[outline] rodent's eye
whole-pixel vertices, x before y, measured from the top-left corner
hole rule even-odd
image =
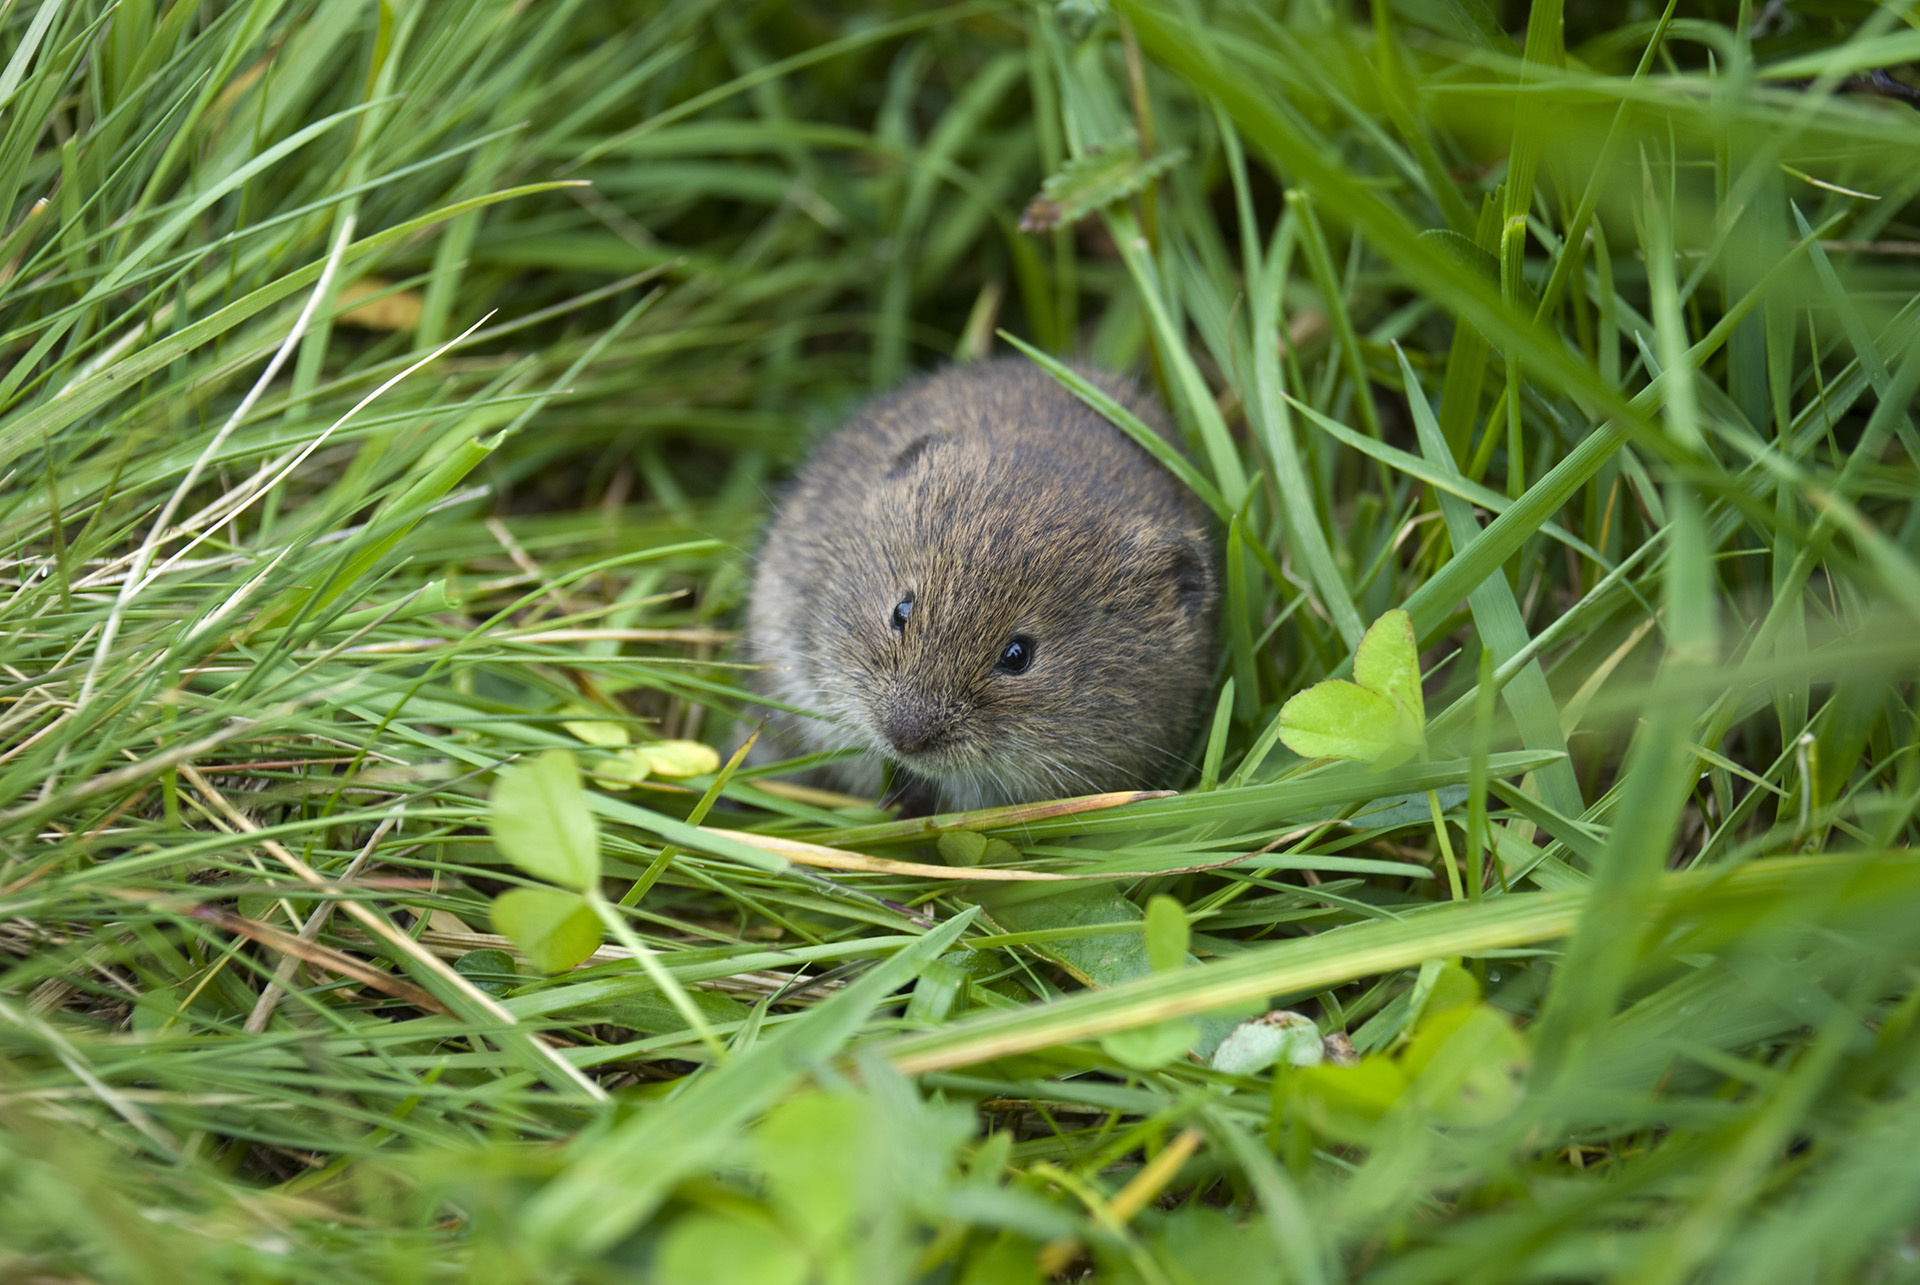
[[[1001,653],[995,666],[996,671],[1015,674],[1023,672],[1028,669],[1034,659],[1035,647],[1031,640],[1022,636],[1017,636],[1009,641]]]
[[[913,605],[912,596],[908,597],[897,603],[892,612],[891,621],[892,628],[897,632],[903,631]]]

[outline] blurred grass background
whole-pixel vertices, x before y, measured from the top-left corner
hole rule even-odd
[[[1446,2],[803,4],[16,0],[0,13],[0,1278],[22,1281],[1216,1281],[1904,1281],[1920,1275],[1920,863],[1914,862],[1920,593],[1920,249],[1915,7],[1807,0],[1676,5]],[[1227,584],[1217,705],[1180,796],[1103,811],[907,823],[786,785],[779,765],[594,787],[605,881],[651,971],[616,944],[549,978],[492,930],[492,897],[527,884],[488,837],[490,781],[516,754],[695,738],[724,749],[758,718],[727,652],[771,489],[860,398],[919,369],[1005,349],[997,335],[1139,375],[1167,401],[1219,502]],[[1389,771],[1299,760],[1275,743],[1278,706],[1302,686],[1346,671],[1365,625],[1395,606],[1412,614],[1427,673],[1428,756]],[[1359,1065],[1216,1070],[1204,1056],[1233,1022],[1273,1005],[1350,1037]],[[1077,874],[1065,891],[878,871],[821,875],[761,855],[782,837],[875,857]]]

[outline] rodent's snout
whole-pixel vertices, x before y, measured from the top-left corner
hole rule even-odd
[[[941,704],[910,696],[895,697],[881,713],[881,730],[894,749],[904,755],[915,755],[937,747],[946,740],[955,721],[956,711]]]

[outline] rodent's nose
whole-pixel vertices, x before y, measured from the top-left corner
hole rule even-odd
[[[936,744],[943,737],[943,721],[935,710],[915,704],[902,704],[896,706],[887,713],[883,730],[889,742],[902,754],[916,754]]]

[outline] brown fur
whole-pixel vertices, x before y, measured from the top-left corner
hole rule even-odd
[[[867,403],[805,465],[767,535],[753,589],[748,639],[765,695],[819,715],[785,720],[781,735],[810,750],[860,748],[887,757],[936,788],[944,806],[966,807],[1165,783],[1176,768],[1211,674],[1217,577],[1205,511],[1189,490],[1133,442],[1023,357],[948,369]],[[1141,419],[1166,432],[1159,410],[1117,376],[1084,373]],[[995,669],[1003,648],[1016,635],[1032,640],[1032,664],[1022,673]],[[892,628],[895,605],[912,596],[903,630]]]

